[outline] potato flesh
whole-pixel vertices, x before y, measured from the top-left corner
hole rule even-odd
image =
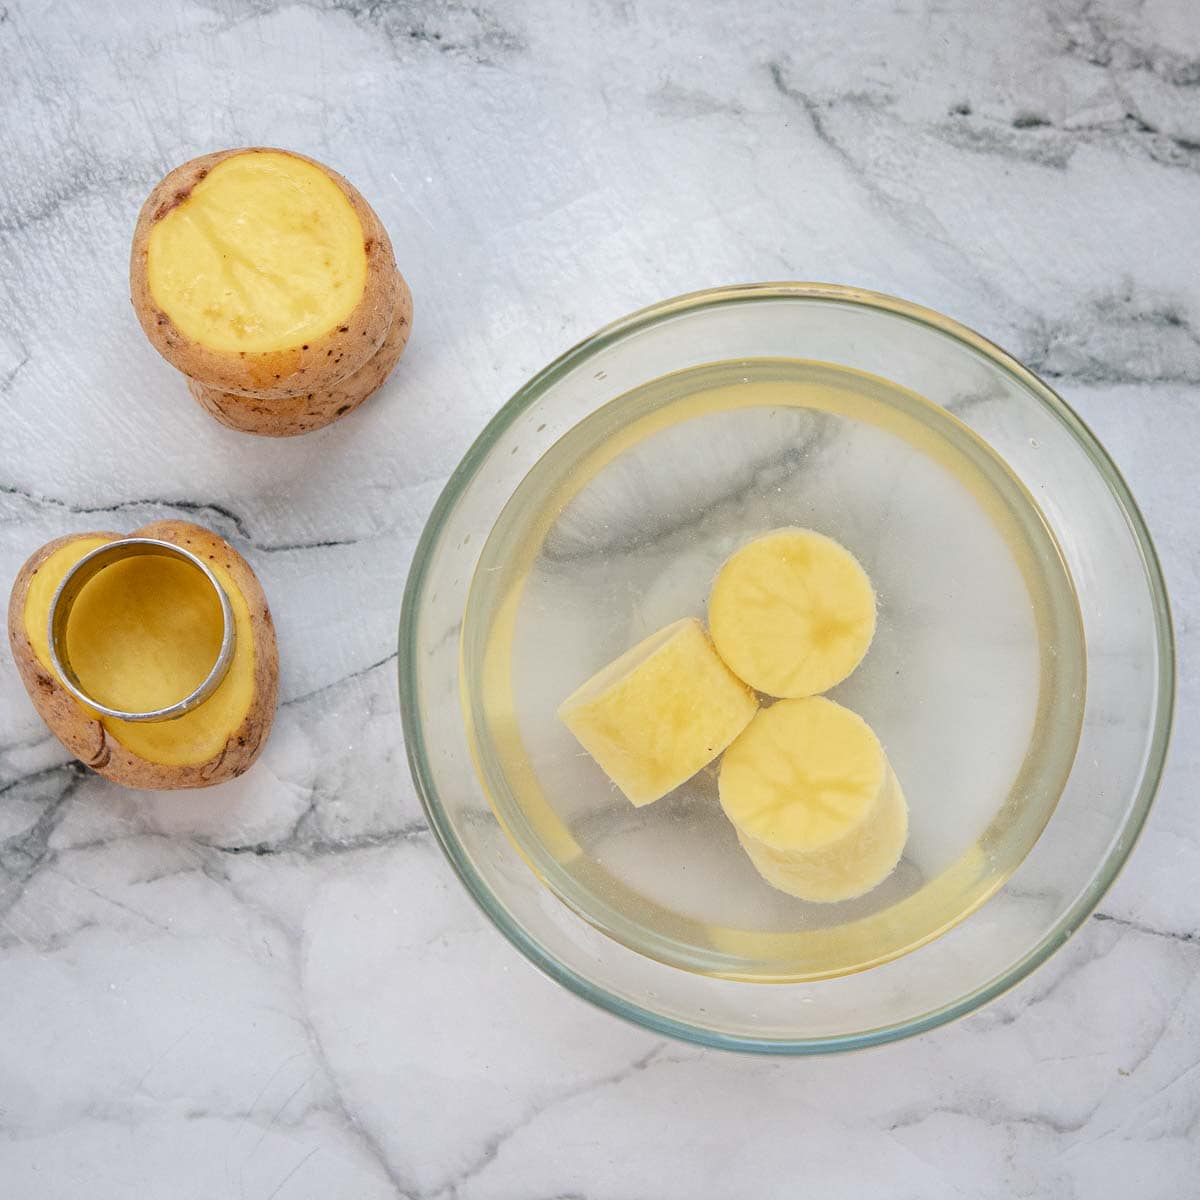
[[[716,648],[737,675],[759,691],[774,697],[803,697],[827,690],[846,678],[862,660],[873,638],[876,619],[875,597],[869,579],[853,555],[834,540],[811,530],[782,529],[758,537],[731,556],[716,577],[709,602],[710,631]]]
[[[772,851],[809,853],[846,839],[875,816],[885,791],[890,771],[882,746],[866,722],[849,710],[820,696],[781,701],[761,711],[725,753],[719,779],[720,802],[735,827]]]
[[[570,696],[559,709],[559,718],[634,805],[647,805],[681,785],[719,755],[755,715],[757,700],[720,660],[698,620],[688,618],[658,631],[610,664]]]
[[[68,655],[84,691],[106,706],[132,712],[145,712],[163,708],[182,700],[204,682],[220,651],[222,628],[220,604],[208,582],[190,564],[174,559],[144,556],[125,559],[104,569],[85,585],[73,606],[65,633]]]
[[[150,661],[153,653],[163,651],[163,639],[170,631],[163,626],[143,642],[128,624],[138,611],[147,612],[156,604],[172,605],[186,592],[199,614],[205,606],[195,589],[198,585],[211,596],[207,583],[183,563],[175,563],[196,582],[186,585],[173,573],[145,569],[149,563],[169,563],[162,559],[130,559],[107,568],[82,590],[68,625],[68,649],[86,687],[104,687],[96,698],[106,703],[105,694],[131,709],[156,706],[142,702],[171,693],[176,700],[196,686],[187,686],[207,656],[201,680],[214,662],[211,625],[201,619],[190,640],[169,650],[170,667]],[[203,764],[222,752],[230,735],[244,720],[254,699],[255,661],[250,612],[243,595],[220,563],[208,563],[227,593],[234,614],[236,646],[229,670],[219,687],[202,705],[174,721],[136,724],[98,715],[108,733],[139,758],[171,767]],[[53,675],[47,631],[50,603],[60,582],[76,561],[110,539],[82,538],[62,546],[44,561],[30,582],[24,612],[26,634],[41,665]],[[119,573],[110,584],[105,578],[129,565],[143,569],[136,601],[124,596]],[[116,639],[105,648],[93,642],[91,634]],[[188,679],[174,680],[173,667],[182,667]],[[220,629],[218,610],[216,634],[219,645]]]
[[[812,902],[836,902],[855,898],[878,886],[895,868],[901,856],[908,832],[907,804],[896,777],[889,771],[885,792],[877,812],[849,835],[835,843],[807,853],[775,850],[742,832],[738,832],[739,842],[765,881],[775,888],[795,897]]]
[[[231,353],[261,353],[293,349],[331,332],[348,318],[363,296],[368,271],[362,226],[349,200],[329,176],[312,164],[279,152],[251,152],[224,159],[151,229],[148,242],[147,278],[154,300],[183,334],[208,348]]]

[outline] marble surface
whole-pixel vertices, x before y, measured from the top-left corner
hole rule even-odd
[[[882,2],[696,4],[223,0],[10,1],[0,6],[0,249],[0,577],[51,536],[181,514],[227,535],[258,569],[275,611],[281,645],[283,706],[263,759],[242,780],[202,794],[132,794],[74,767],[37,719],[6,656],[0,658],[0,1194],[9,1197],[672,1200],[699,1196],[1185,1198],[1200,1176],[1200,851],[1193,798],[1200,765],[1200,539],[1195,520],[1200,394],[1200,12],[1190,0],[1051,0],[995,5]],[[901,294],[958,316],[1040,368],[1105,439],[1146,510],[1174,596],[1182,677],[1172,762],[1141,846],[1101,909],[1049,965],[1001,1001],[954,1026],[876,1052],[801,1062],[740,1058],[664,1041],[593,1010],[536,974],[474,910],[430,839],[409,782],[399,728],[394,664],[398,600],[416,537],[446,476],[487,417],[530,372],[602,322],[663,296],[718,283],[766,278],[833,278]],[[398,373],[367,407],[331,430],[282,443],[240,436],[212,423],[142,338],[127,301],[127,248],[136,208],[154,180],[177,161],[216,147],[257,142],[296,147],[328,161],[358,183],[384,217],[417,300],[413,340]]]

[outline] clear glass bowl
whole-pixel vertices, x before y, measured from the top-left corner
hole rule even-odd
[[[1163,767],[1171,715],[1175,668],[1167,598],[1149,535],[1125,484],[1093,434],[1047,385],[987,340],[936,313],[887,296],[829,284],[772,284],[719,289],[666,301],[607,327],[544,369],[499,411],[450,478],[417,548],[404,599],[398,659],[405,738],[414,779],[437,838],[467,888],[513,945],[554,979],[607,1010],[673,1036],[733,1049],[798,1054],[857,1048],[920,1032],[972,1010],[1023,978],[1076,930],[1116,876],[1143,824]],[[833,694],[872,720],[908,793],[913,827],[901,870],[868,898],[839,905],[805,905],[766,888],[744,861],[715,801],[712,771],[643,811],[625,804],[553,719],[554,704],[585,676],[658,625],[702,610],[709,581],[724,555],[753,533],[782,524],[808,525],[838,537],[862,558],[880,593],[880,631],[863,667]]]

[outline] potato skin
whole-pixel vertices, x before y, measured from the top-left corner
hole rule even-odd
[[[130,788],[164,790],[205,787],[230,780],[247,770],[261,752],[275,716],[278,691],[278,659],[273,623],[263,591],[252,569],[237,551],[215,533],[188,522],[169,520],[150,523],[126,535],[105,531],[78,533],[55,539],[40,548],[24,563],[12,587],[8,612],[8,635],[17,670],[36,710],[53,733],[75,757],[102,776]],[[244,597],[251,614],[252,641],[255,655],[254,696],[244,720],[230,733],[222,752],[205,762],[186,766],[155,763],[135,755],[111,734],[100,721],[81,706],[40,662],[26,634],[24,614],[29,584],[43,562],[64,545],[86,537],[120,538],[126,536],[141,536],[172,542],[207,560],[213,558],[224,567]]]
[[[273,437],[294,436],[327,426],[353,411],[378,390],[397,364],[407,344],[412,322],[412,298],[407,284],[401,276],[391,325],[382,345],[363,366],[329,389],[278,399],[259,398],[213,388],[193,379],[188,380],[189,391],[199,404],[220,423],[239,431]]]
[[[320,162],[295,152],[267,147],[249,147],[219,151],[195,158],[174,169],[155,186],[139,211],[133,237],[130,270],[131,301],[144,332],[161,355],[185,375],[215,389],[267,398],[280,398],[329,389],[363,365],[380,347],[390,326],[400,281],[388,233],[370,205],[345,178]],[[363,296],[343,325],[303,346],[274,352],[227,352],[209,348],[188,338],[157,305],[148,282],[148,245],[151,228],[184,200],[218,163],[235,155],[262,153],[285,154],[319,168],[343,191],[362,224],[367,267]]]

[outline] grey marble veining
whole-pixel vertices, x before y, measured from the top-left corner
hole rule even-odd
[[[283,671],[281,712],[263,759],[244,779],[202,794],[130,794],[75,767],[37,719],[5,654],[0,664],[0,1191],[11,1197],[378,1197],[645,1200],[723,1196],[1161,1198],[1191,1196],[1200,1171],[1200,845],[1192,793],[1200,770],[1200,541],[1195,522],[1200,405],[1200,12],[1190,0],[1049,0],[1005,5],[576,2],[561,4],[232,0],[180,3],[9,0],[0,7],[0,410],[0,577],[51,536],[181,514],[230,537],[258,569],[277,618]],[[425,828],[404,764],[394,678],[399,597],[415,540],[444,480],[487,417],[534,369],[603,322],[666,295],[720,283],[773,277],[840,280],[912,297],[975,326],[1048,376],[1104,439],[1144,507],[1173,589],[1182,682],[1172,762],[1142,844],[1101,910],[1050,964],[1005,998],[961,1023],[879,1052],[799,1063],[745,1059],[664,1042],[584,1006],[533,972],[469,904]],[[137,205],[162,172],[193,153],[254,142],[297,147],[331,163],[359,184],[386,221],[417,302],[413,339],[397,374],[364,409],[328,431],[281,443],[237,435],[211,422],[145,342],[128,306],[127,251]]]

